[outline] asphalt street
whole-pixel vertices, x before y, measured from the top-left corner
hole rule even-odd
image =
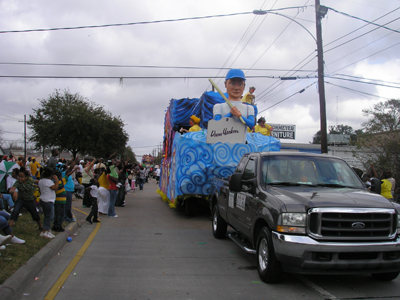
[[[190,218],[182,211],[170,208],[156,192],[158,187],[153,180],[140,191],[131,192],[126,198],[127,206],[115,209],[120,218],[108,218],[102,215],[98,231],[95,225],[83,221],[90,209],[82,208],[81,200],[73,201],[74,213],[82,224],[72,237],[72,242],[68,243],[53,257],[49,258],[49,262],[24,289],[21,300],[36,299],[76,300],[85,299],[269,299],[400,299],[400,278],[390,282],[380,282],[373,279],[368,275],[358,276],[298,276],[286,274],[281,283],[271,285],[261,282],[257,274],[255,257],[245,253],[229,239],[218,240],[213,237],[211,230],[211,221],[207,209],[201,210],[197,216]]]

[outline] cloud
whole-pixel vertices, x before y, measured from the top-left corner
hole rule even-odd
[[[274,123],[280,122],[297,125],[296,142],[308,143],[319,129],[319,97],[315,84],[303,93],[291,96],[317,80],[303,78],[315,76],[317,67],[315,42],[308,32],[286,18],[274,15],[256,16],[251,14],[238,16],[187,21],[79,30],[1,34],[0,45],[2,51],[1,62],[61,63],[204,67],[233,67],[263,69],[246,71],[247,76],[262,75],[276,78],[249,78],[246,85],[255,86],[259,109],[264,109],[284,99],[289,98],[262,114]],[[57,89],[69,88],[72,93],[78,93],[102,106],[125,121],[130,144],[139,155],[151,152],[152,148],[134,148],[157,145],[162,141],[164,114],[171,98],[199,98],[210,86],[207,79],[129,79],[130,76],[199,76],[214,77],[219,70],[101,67],[80,67],[9,65],[0,65],[0,75],[109,76],[117,77],[112,79],[42,79],[0,78],[2,113],[20,119],[39,105],[38,99],[46,98]],[[174,1],[98,1],[94,2],[76,1],[61,2],[45,0],[38,2],[14,2],[4,1],[0,3],[0,30],[47,28],[149,21],[253,11],[263,5],[265,1],[253,0],[236,2],[206,0],[198,2],[180,0]],[[397,35],[383,29],[379,29],[355,39],[375,27],[369,25],[336,42],[332,42],[366,23],[329,11],[322,24],[323,32],[325,71],[326,75],[335,75],[335,71],[344,67],[339,73],[349,75],[399,82],[398,46],[387,49],[398,41]],[[358,129],[364,120],[361,109],[370,107],[383,99],[364,96],[339,87],[326,84],[327,125],[346,124]],[[327,0],[323,4],[372,21],[395,9],[396,3],[370,3],[365,1],[351,2]],[[398,90],[327,78],[328,82],[388,98],[397,96]],[[295,18],[315,36],[314,7],[303,10],[288,10],[279,12]],[[313,1],[288,0],[268,3],[263,9],[294,6],[302,4],[313,5]],[[0,118],[0,125],[7,131],[21,131],[21,123]],[[396,12],[375,21],[381,24],[395,19]],[[295,82],[276,80],[280,76],[300,76]],[[270,69],[292,70],[301,68],[311,72],[296,72],[265,70]],[[6,134],[3,138],[19,140],[20,135]],[[388,24],[392,28],[400,27],[399,21]],[[352,40],[344,45],[329,51],[333,46]],[[351,66],[346,66],[373,54],[374,55]],[[219,86],[223,89],[223,81],[217,79]],[[218,74],[225,75],[225,70]]]

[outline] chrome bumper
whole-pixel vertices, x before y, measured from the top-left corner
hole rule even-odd
[[[285,271],[297,273],[310,274],[335,274],[358,273],[380,273],[385,272],[400,271],[400,239],[398,236],[395,240],[382,242],[332,242],[318,241],[306,236],[301,236],[287,235],[275,232],[272,232],[272,239],[276,256],[281,263]]]

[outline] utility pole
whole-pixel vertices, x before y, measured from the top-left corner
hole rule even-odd
[[[160,164],[161,163],[160,154],[160,145],[157,145],[157,163]]]
[[[160,166],[163,158],[163,144],[164,143],[160,142],[160,155],[159,153],[160,161]]]
[[[26,163],[27,155],[26,139],[26,115],[24,115],[24,163]]]
[[[324,70],[323,51],[322,38],[321,19],[326,15],[328,8],[320,5],[320,0],[315,0],[316,23],[317,45],[318,67],[318,83],[319,91],[320,113],[320,120],[321,142],[321,153],[326,154],[328,153],[327,142],[327,132],[326,109],[325,91],[324,84]]]
[[[24,122],[24,161],[26,162],[27,151],[26,148],[26,115],[24,115],[24,121],[20,120],[17,121],[20,122]],[[10,149],[11,151],[11,147],[10,145]]]

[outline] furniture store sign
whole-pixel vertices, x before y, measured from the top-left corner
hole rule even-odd
[[[294,140],[295,138],[296,129],[296,125],[279,124],[275,124],[267,123],[274,128],[273,129],[271,135],[272,136],[279,139],[290,139]]]

